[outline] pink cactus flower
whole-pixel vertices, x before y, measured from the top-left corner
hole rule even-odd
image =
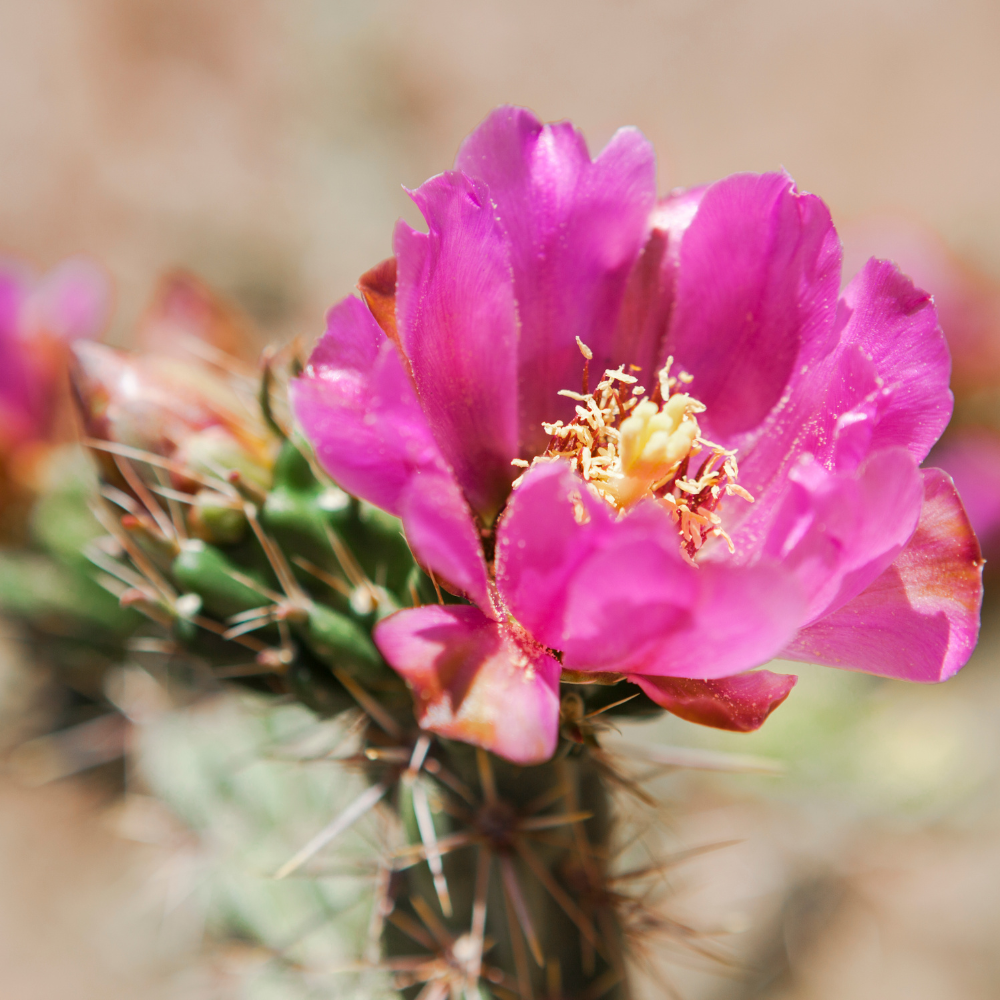
[[[693,721],[734,729],[755,729],[788,694],[796,678],[752,669],[776,656],[920,681],[942,681],[964,665],[976,641],[981,593],[979,548],[949,477],[919,466],[951,414],[948,355],[931,299],[889,264],[872,259],[840,296],[841,247],[826,206],[783,174],[739,175],[657,200],[653,151],[639,131],[622,128],[595,159],[570,123],[543,125],[528,111],[504,106],[493,113],[460,147],[455,170],[432,178],[411,194],[427,222],[427,234],[397,224],[394,258],[362,279],[366,303],[349,296],[330,311],[327,331],[291,392],[294,411],[320,462],[343,488],[399,516],[415,556],[443,587],[470,603],[406,608],[378,624],[374,636],[384,656],[412,687],[421,726],[527,764],[552,755],[558,731],[560,681],[629,679],[665,708]]]
[[[45,441],[52,435],[59,396],[65,376],[68,344],[80,339],[91,339],[102,332],[109,314],[110,283],[104,271],[95,263],[85,257],[67,259],[43,276],[36,276],[25,265],[12,261],[0,261],[0,349],[3,353],[4,362],[0,378],[0,449],[5,454],[31,443]]]

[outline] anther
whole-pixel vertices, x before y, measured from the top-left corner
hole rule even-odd
[[[738,469],[734,452],[719,446],[702,436],[697,418],[706,408],[702,402],[677,388],[694,380],[688,372],[669,373],[673,358],[658,372],[653,395],[643,398],[645,390],[623,366],[606,370],[594,393],[563,390],[558,394],[576,401],[574,418],[567,423],[559,421],[542,425],[550,440],[548,450],[531,461],[568,460],[580,474],[591,494],[621,511],[644,498],[657,499],[670,513],[680,533],[682,555],[694,566],[693,556],[711,537],[721,538],[732,552],[733,546],[715,509],[722,497],[736,496],[753,503],[752,495],[736,483]],[[574,516],[581,524],[590,519],[578,495],[574,504]],[[708,456],[697,466],[688,467],[693,457],[707,450]],[[585,374],[592,352],[578,340],[585,362]],[[530,464],[517,458],[511,463],[524,469]],[[515,489],[524,476],[514,481]]]

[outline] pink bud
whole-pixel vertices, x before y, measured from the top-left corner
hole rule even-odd
[[[154,355],[133,355],[93,343],[79,343],[74,346],[75,363],[71,375],[86,433],[92,438],[112,442],[171,459],[191,469],[192,479],[175,472],[175,485],[188,490],[197,489],[194,474],[224,476],[233,468],[264,486],[269,482],[275,442],[229,383],[203,366]]]

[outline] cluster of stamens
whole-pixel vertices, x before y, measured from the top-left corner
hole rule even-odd
[[[575,415],[569,422],[557,421],[541,425],[550,437],[546,451],[529,462],[517,458],[513,464],[525,468],[538,462],[566,460],[578,471],[592,493],[618,510],[625,510],[644,497],[652,497],[670,512],[681,536],[681,553],[690,561],[710,537],[723,538],[732,553],[733,545],[716,510],[722,497],[736,495],[752,503],[754,498],[736,482],[738,473],[735,451],[721,447],[703,437],[696,416],[705,410],[705,405],[681,390],[693,380],[686,371],[671,376],[672,357],[657,374],[656,384],[649,396],[635,374],[626,373],[624,364],[615,370],[607,370],[594,392],[587,391],[588,365],[593,353],[577,339],[584,360],[583,393],[563,389],[559,394],[575,401]],[[578,520],[587,518],[583,502],[576,504]],[[699,466],[695,460],[705,455]]]

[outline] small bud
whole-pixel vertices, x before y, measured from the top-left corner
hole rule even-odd
[[[76,344],[72,379],[87,434],[93,438],[121,444],[171,459],[191,470],[191,478],[174,472],[174,485],[191,493],[197,488],[196,476],[210,475],[222,477],[236,469],[246,480],[267,487],[276,444],[261,423],[253,419],[240,397],[228,383],[203,366],[151,355],[130,355],[95,343]]]
[[[19,522],[33,493],[43,492],[59,459],[53,457],[53,447],[73,437],[72,405],[65,385],[70,343],[97,335],[104,328],[110,297],[110,284],[103,268],[84,257],[65,260],[43,276],[34,275],[31,269],[12,260],[0,262],[0,342],[3,348],[3,375],[0,381],[0,505],[4,508],[6,532]]]
[[[349,618],[323,605],[314,604],[309,607],[309,617],[300,633],[312,652],[324,663],[341,670],[353,677],[370,682],[388,682],[394,680],[395,676],[382,659],[366,631]]]
[[[266,648],[256,655],[256,662],[261,666],[276,672],[284,672],[293,661],[294,655],[292,651],[288,649],[276,648]]]

